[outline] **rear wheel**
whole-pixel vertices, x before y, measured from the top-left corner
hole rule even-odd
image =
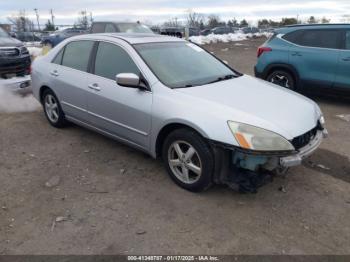
[[[212,184],[212,178],[214,167],[214,158],[210,147],[202,137],[192,130],[186,129],[178,129],[168,135],[163,145],[162,156],[169,174],[173,181],[181,187],[192,192],[199,192],[208,189]]]
[[[292,75],[288,72],[284,70],[277,70],[272,72],[268,75],[266,80],[277,85],[293,90],[297,89],[296,88],[296,84],[294,79]]]
[[[46,89],[43,94],[42,98],[45,115],[50,124],[55,127],[59,128],[64,127],[67,123],[66,119],[59,102],[56,96],[52,90],[48,89]]]

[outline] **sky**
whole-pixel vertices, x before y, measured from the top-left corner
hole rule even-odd
[[[312,15],[319,18],[326,17],[331,19],[331,22],[350,22],[350,20],[346,21],[343,16],[346,15],[350,18],[350,0],[269,0],[162,0],[57,0],[0,0],[0,22],[4,23],[8,22],[7,17],[14,15],[20,10],[25,10],[28,17],[34,20],[35,18],[34,8],[37,8],[40,16],[40,24],[45,24],[50,15],[48,10],[53,9],[55,17],[55,23],[61,25],[69,25],[74,24],[78,16],[79,11],[84,10],[88,12],[92,12],[94,20],[135,21],[139,20],[146,23],[155,25],[175,18],[179,21],[185,21],[186,13],[190,10],[207,16],[211,14],[219,15],[221,19],[226,21],[235,18],[239,20],[244,18],[254,25],[258,19],[264,18],[278,20],[284,17],[298,17],[302,20],[307,18]]]

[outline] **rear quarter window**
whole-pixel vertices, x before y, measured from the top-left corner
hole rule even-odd
[[[324,48],[337,49],[341,48],[341,30],[331,30],[321,29],[319,30],[299,30],[289,33],[282,37],[284,39],[295,44],[308,47]]]
[[[348,31],[346,31],[345,38],[345,49],[350,50],[350,30]]]

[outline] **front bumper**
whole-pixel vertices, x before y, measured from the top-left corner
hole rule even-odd
[[[0,77],[13,76],[23,76],[29,73],[29,68],[31,63],[31,59],[29,55],[24,56],[12,58],[5,57],[7,58],[0,58]]]
[[[265,179],[272,176],[276,171],[283,170],[290,167],[300,165],[302,161],[313,153],[320,145],[323,139],[328,136],[327,129],[318,130],[318,131],[311,141],[307,145],[292,153],[288,152],[258,152],[250,151],[213,141],[211,141],[215,154],[215,170],[213,179],[215,183],[228,185],[233,188],[238,185],[240,191],[245,192],[255,192],[257,188],[264,184]]]
[[[322,142],[323,138],[327,137],[328,133],[326,129],[322,130],[317,131],[315,138],[311,140],[309,144],[298,150],[296,154],[284,157],[281,157],[279,163],[281,167],[291,167],[296,166],[301,164],[302,160],[308,157],[319,147]]]

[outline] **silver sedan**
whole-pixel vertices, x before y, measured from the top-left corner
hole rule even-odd
[[[42,103],[46,117],[51,125],[60,128],[72,122],[128,144],[149,154],[154,158],[161,157],[170,176],[179,186],[191,191],[202,191],[214,184],[226,184],[245,192],[254,192],[272,173],[284,172],[290,167],[295,166],[317,149],[327,132],[324,126],[324,119],[318,106],[312,101],[296,93],[246,75],[242,75],[197,45],[177,38],[153,35],[107,34],[96,34],[79,36],[67,39],[42,58],[36,59],[32,67],[32,86],[35,97]]]

